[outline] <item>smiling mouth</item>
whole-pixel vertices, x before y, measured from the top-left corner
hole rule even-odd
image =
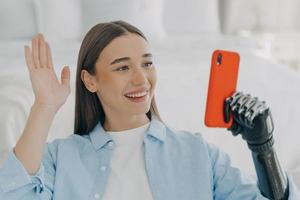
[[[133,94],[125,94],[124,96],[131,98],[135,98],[142,97],[148,94],[149,91],[147,90],[145,91]]]
[[[149,91],[146,91],[144,95],[143,94],[135,95],[123,95],[129,99],[130,101],[137,102],[141,102],[145,101],[149,93]]]

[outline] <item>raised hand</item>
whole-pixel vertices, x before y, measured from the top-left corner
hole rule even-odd
[[[70,93],[70,71],[69,67],[65,66],[61,72],[61,82],[59,82],[55,73],[52,60],[51,51],[49,45],[45,40],[42,34],[37,34],[32,40],[32,50],[29,46],[25,45],[25,56],[26,62],[29,72],[31,82],[35,97],[35,101],[34,104],[45,106],[50,106],[58,110],[65,102],[67,98]]]

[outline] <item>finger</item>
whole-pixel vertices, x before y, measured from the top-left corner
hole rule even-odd
[[[227,124],[230,120],[230,115],[231,111],[230,104],[230,98],[227,98],[224,102],[224,108],[223,112],[224,118],[224,120]]]
[[[233,122],[232,125],[228,130],[230,130],[234,136],[236,136],[241,133],[242,133],[242,127],[240,126],[235,122]]]
[[[69,87],[70,83],[70,70],[68,66],[65,66],[61,72],[61,81],[62,85]]]
[[[39,50],[40,63],[42,68],[45,67],[46,69],[47,65],[47,53],[45,41],[43,36],[41,33],[39,42],[40,52]]]
[[[48,42],[45,42],[46,46],[47,56],[47,67],[51,69],[52,68],[53,68],[52,58],[50,46],[49,46]]]
[[[24,47],[25,52],[25,56],[26,64],[29,70],[31,70],[35,68],[34,64],[30,50],[30,49],[26,44]]]
[[[40,67],[39,54],[39,46],[38,42],[39,38],[38,35],[36,36],[32,39],[32,51],[34,63],[36,68],[39,68]]]

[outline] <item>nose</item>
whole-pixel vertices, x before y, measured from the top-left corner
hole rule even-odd
[[[139,68],[137,70],[136,68],[133,74],[133,78],[132,80],[135,85],[141,85],[145,84],[145,83],[147,79],[146,73],[142,70],[144,69]]]

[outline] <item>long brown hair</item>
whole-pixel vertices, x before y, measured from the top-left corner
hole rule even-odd
[[[89,134],[95,126],[99,121],[103,126],[105,119],[105,114],[101,104],[100,100],[96,94],[89,91],[85,86],[81,78],[81,72],[83,69],[87,70],[90,74],[95,75],[95,64],[100,54],[105,47],[114,39],[128,33],[133,33],[138,35],[142,37],[147,41],[148,41],[143,33],[139,29],[128,23],[123,21],[111,21],[113,22],[100,23],[91,28],[87,33],[84,38],[80,48],[77,64],[76,83],[75,113],[75,118],[74,133],[80,135]],[[160,121],[163,122],[159,114],[156,104],[154,95],[152,98],[150,110],[146,114],[151,121],[153,113]]]

